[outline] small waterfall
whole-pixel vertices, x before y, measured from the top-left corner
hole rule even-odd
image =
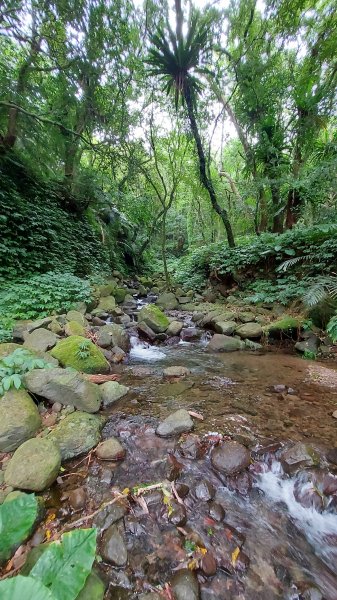
[[[130,341],[131,344],[130,357],[132,359],[148,361],[155,361],[164,359],[167,356],[156,347],[152,346],[148,343],[140,340],[135,336],[131,336]]]

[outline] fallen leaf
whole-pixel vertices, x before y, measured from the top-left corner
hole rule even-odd
[[[234,551],[232,552],[231,557],[231,561],[234,567],[240,553],[240,551],[239,547],[236,547]]]
[[[203,415],[202,415],[199,413],[192,411],[188,411],[189,415],[195,418],[203,421],[204,419]]]

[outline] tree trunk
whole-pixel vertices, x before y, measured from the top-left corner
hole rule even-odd
[[[206,167],[206,160],[194,112],[193,104],[189,87],[187,86],[184,90],[184,96],[186,103],[191,130],[194,138],[198,154],[200,175],[201,183],[207,191],[209,195],[213,209],[220,217],[224,225],[226,231],[229,247],[233,248],[235,245],[234,237],[227,211],[219,205],[211,179],[207,176]]]
[[[302,203],[302,199],[299,190],[293,188],[288,191],[286,214],[286,222],[285,220],[286,229],[291,229],[297,223],[299,216],[299,209]]]
[[[275,213],[273,217],[273,221],[272,232],[275,233],[283,233],[284,227],[284,210],[280,206],[280,202],[279,191],[278,186],[275,186],[272,182],[271,187],[272,202]]]
[[[166,253],[166,219],[167,211],[165,210],[163,214],[162,221],[162,235],[161,246],[163,263],[166,285],[169,286],[170,284],[170,280],[167,266]]]

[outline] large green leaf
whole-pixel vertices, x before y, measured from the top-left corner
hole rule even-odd
[[[32,494],[20,493],[11,500],[4,502],[0,507],[0,562],[6,560],[11,556],[11,552],[23,541],[28,537],[36,520],[38,512],[38,503],[36,497]]]
[[[96,550],[96,529],[79,529],[62,535],[61,541],[52,543],[39,559],[30,572],[30,576],[35,577],[41,580],[45,586],[49,588],[56,600],[75,600],[82,589],[91,570],[94,561]]]
[[[51,592],[38,580],[30,577],[18,576],[0,582],[0,596],[1,600],[55,600]]]

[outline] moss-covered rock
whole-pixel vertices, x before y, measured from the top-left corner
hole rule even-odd
[[[5,480],[6,484],[16,488],[38,492],[42,491],[50,486],[56,480],[61,464],[61,455],[58,446],[51,440],[47,438],[35,438],[26,441],[18,448],[9,462],[5,474]]]
[[[165,332],[168,327],[170,323],[169,319],[166,316],[160,309],[159,307],[152,304],[144,306],[139,312],[138,317],[138,322],[144,322],[156,333],[160,333]]]
[[[126,288],[116,288],[114,292],[114,296],[117,303],[123,303],[128,292]]]
[[[36,405],[28,393],[24,390],[13,390],[7,391],[0,400],[0,451],[9,452],[15,450],[24,442],[35,435],[41,425],[41,418]]]
[[[297,334],[301,327],[303,319],[299,317],[295,317],[288,315],[286,315],[278,320],[271,323],[263,328],[264,333],[273,337],[282,337],[282,335],[290,335]]]
[[[76,411],[68,416],[55,427],[47,437],[47,439],[51,439],[60,448],[62,460],[70,459],[87,452],[97,445],[100,440],[100,430],[103,423],[100,417],[80,411]]]
[[[85,340],[85,348],[82,352],[81,347],[84,341],[81,336],[72,336],[59,341],[53,349],[51,355],[58,360],[61,365],[65,367],[71,367],[77,370],[85,373],[100,374],[108,373],[110,370],[110,365],[99,348],[89,340]]]
[[[97,307],[93,312],[93,314],[107,313],[111,313],[114,309],[116,305],[115,297],[111,296],[107,296],[102,298],[101,298]]]
[[[78,336],[85,337],[85,328],[83,325],[76,321],[69,321],[65,326],[65,334],[68,336]]]
[[[13,343],[1,343],[0,346],[0,359],[7,356],[13,352],[17,349],[21,347],[19,344]]]
[[[88,325],[88,322],[80,311],[75,310],[71,310],[67,312],[66,318],[68,322],[74,322],[74,321],[85,327],[86,326]]]
[[[112,281],[111,283],[109,283],[98,286],[97,291],[98,291],[101,298],[107,297],[112,295],[114,291],[115,287],[115,285]]]

